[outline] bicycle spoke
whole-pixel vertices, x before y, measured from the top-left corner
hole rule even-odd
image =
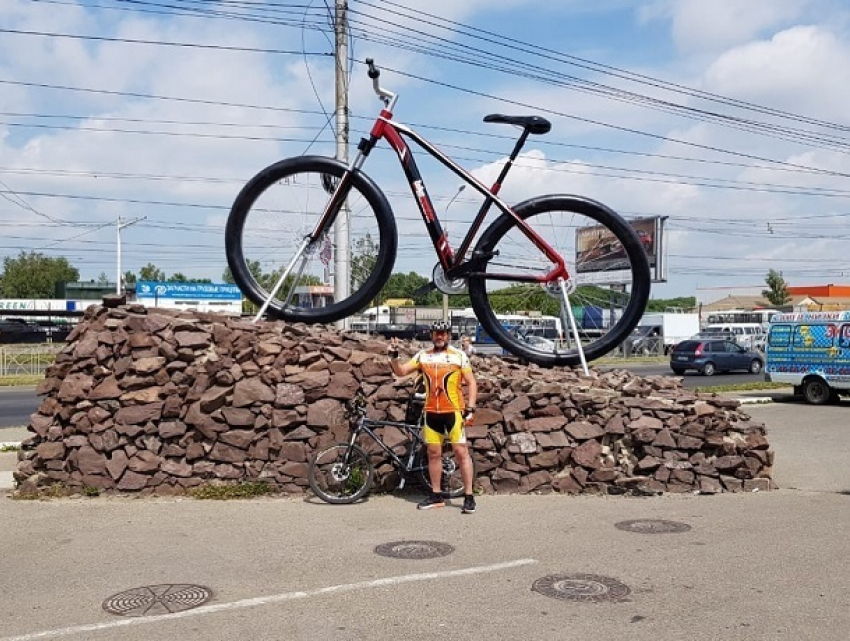
[[[227,241],[228,264],[237,283],[249,299],[273,316],[309,322],[330,322],[359,311],[372,299],[391,272],[397,244],[394,219],[384,196],[366,179],[355,177],[346,184],[348,191],[329,229],[317,229],[346,167],[329,159],[305,157],[282,162],[257,175],[237,198],[228,220]],[[336,233],[343,215],[347,221],[347,241]],[[342,289],[349,293],[337,301],[335,297]],[[346,277],[346,288],[337,282]]]
[[[583,351],[590,359],[597,358],[618,345],[642,314],[649,289],[649,275],[645,253],[628,225],[613,213],[587,201],[565,197],[540,198],[529,211],[518,211],[528,224],[566,261],[569,277],[563,287],[557,282],[543,282],[556,267],[509,216],[501,218],[485,232],[476,250],[494,257],[488,260],[485,277],[470,278],[470,290],[476,312],[489,318],[493,331],[485,327],[504,347],[540,364],[584,364]],[[540,340],[523,333],[521,327],[504,327],[496,320],[496,314],[517,314],[540,313],[561,318],[561,336],[555,341]],[[512,278],[538,280],[528,283],[505,282]]]

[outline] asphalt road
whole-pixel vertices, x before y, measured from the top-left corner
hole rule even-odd
[[[694,371],[688,371],[682,377],[685,388],[719,386],[757,382],[764,382],[764,373],[752,374],[748,372],[735,372],[718,374],[708,377],[702,375]],[[675,376],[671,370],[667,361],[650,363],[625,361],[621,364],[608,364],[596,366],[600,369],[624,368],[642,376],[654,375],[669,376]]]
[[[797,402],[750,406],[753,419],[765,423],[776,455],[775,476],[779,491],[708,496],[672,495],[650,498],[543,495],[482,495],[477,513],[463,517],[457,504],[424,513],[413,508],[417,495],[374,496],[353,506],[334,506],[292,498],[268,498],[245,501],[202,501],[187,499],[112,498],[15,501],[0,495],[0,548],[3,552],[0,592],[0,641],[30,641],[59,638],[74,641],[204,640],[348,640],[625,639],[636,641],[846,641],[850,623],[850,467],[850,402],[816,408]],[[141,597],[116,597],[135,587],[189,584],[207,587],[212,598],[200,607],[165,616],[117,616],[104,610],[104,602],[126,607],[152,602]],[[425,540],[452,546],[450,553],[437,559],[397,559],[376,555],[378,545]],[[614,525],[633,519],[658,519],[687,525],[691,529],[674,535],[625,532]],[[545,583],[584,601],[544,595]],[[618,581],[620,600],[592,602],[611,593]],[[187,605],[197,592],[183,591]]]
[[[29,416],[36,411],[40,403],[40,399],[35,393],[35,387],[0,387],[0,441],[6,440],[2,437],[2,428],[27,425]]]

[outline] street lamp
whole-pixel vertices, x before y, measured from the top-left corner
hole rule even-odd
[[[123,281],[121,267],[121,229],[129,226],[146,219],[145,216],[136,218],[132,220],[122,223],[122,220],[119,214],[116,225],[117,235],[116,268],[117,269],[116,290],[116,294],[120,296],[122,293],[122,287]]]

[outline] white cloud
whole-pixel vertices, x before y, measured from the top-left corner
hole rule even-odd
[[[819,118],[850,123],[850,117],[847,105],[850,100],[850,87],[839,81],[850,64],[850,49],[845,38],[841,38],[823,26],[798,26],[779,32],[769,39],[747,43],[724,52],[705,72],[705,88],[713,92],[763,104],[773,105],[786,111],[817,114]]]
[[[688,53],[715,51],[747,42],[762,35],[773,28],[780,27],[804,15],[807,8],[812,4],[811,0],[716,0],[707,3],[701,0],[660,0],[642,8],[639,13],[645,21],[662,18],[671,21],[671,33],[678,50]]]

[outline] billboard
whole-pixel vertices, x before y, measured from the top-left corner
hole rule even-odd
[[[631,276],[628,270],[628,263],[623,246],[606,227],[595,225],[576,229],[576,250],[575,263],[578,284],[623,284],[631,281]],[[666,282],[666,264],[664,260],[663,245],[667,217],[659,216],[629,220],[641,243],[649,261],[653,282]]]
[[[224,284],[189,282],[169,282],[139,281],[136,286],[136,299],[155,299],[159,300],[180,299],[186,299],[228,301],[241,301],[242,296],[238,286],[231,284]]]

